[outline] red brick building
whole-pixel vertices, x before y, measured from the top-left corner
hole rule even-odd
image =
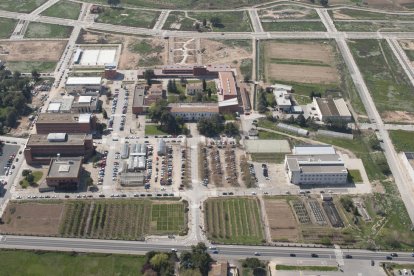
[[[95,130],[96,124],[96,119],[94,115],[88,114],[82,114],[60,113],[40,113],[36,122],[36,130],[38,134],[61,133],[84,133],[86,134],[91,133]]]

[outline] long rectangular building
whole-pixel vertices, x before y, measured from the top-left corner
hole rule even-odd
[[[37,134],[62,133],[62,132],[73,133],[82,133],[86,134],[90,133],[94,130],[96,122],[95,121],[95,117],[90,114],[82,114],[60,113],[53,114],[51,113],[40,113],[37,119],[36,124],[36,128]]]
[[[324,122],[342,120],[348,122],[352,121],[352,116],[345,102],[342,98],[338,99],[327,98],[323,98],[313,97],[313,103],[318,115],[319,120]]]
[[[32,134],[29,138],[24,151],[24,154],[27,164],[31,165],[34,164],[49,164],[51,159],[52,158],[57,157],[58,153],[62,157],[81,157],[85,159],[89,158],[94,151],[92,135],[86,134],[78,134],[56,133],[47,134]]]
[[[188,104],[179,103],[175,104],[169,104],[170,111],[172,115],[176,117],[180,117],[186,121],[196,121],[202,118],[209,118],[216,114],[219,114],[219,106],[215,103],[193,104]]]
[[[286,155],[285,160],[285,168],[288,174],[288,177],[291,183],[296,184],[326,185],[335,184],[347,184],[348,172],[343,161],[338,154],[321,154],[294,154]],[[305,153],[307,151],[302,148]],[[315,148],[311,148],[312,152]],[[296,152],[295,148],[292,152]]]
[[[80,92],[84,90],[100,90],[101,88],[102,77],[69,77],[66,82],[65,87],[65,88],[68,93]]]

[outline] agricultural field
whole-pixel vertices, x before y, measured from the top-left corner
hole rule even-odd
[[[1,1],[0,2],[0,10],[4,10],[8,11],[25,13],[29,13],[31,12],[46,2],[48,0],[26,0],[22,1],[8,0],[3,0]]]
[[[119,68],[123,70],[130,70],[137,69],[142,66],[146,67],[164,64],[166,53],[166,40],[159,38],[145,38],[118,34],[87,31],[82,31],[77,43],[84,44],[121,44],[122,48],[119,63]]]
[[[237,198],[211,198],[206,201],[204,205],[204,212],[208,238],[216,243],[231,244],[260,244],[264,242],[264,235],[262,219],[258,200],[256,198],[242,197]]]
[[[297,32],[305,32],[309,31],[320,32],[325,32],[326,28],[325,27],[321,21],[316,21],[308,22],[304,21],[300,22],[290,22],[292,21],[286,22],[281,21],[279,22],[270,22],[264,21],[266,22],[262,22],[262,26],[264,30],[264,31],[277,32],[286,32],[290,31]]]
[[[0,18],[0,26],[2,26],[0,29],[0,39],[5,39],[10,38],[17,24],[17,21],[13,19],[5,18]]]
[[[292,85],[295,90],[295,98],[299,104],[307,104],[311,102],[310,95],[312,91],[320,92],[323,97],[331,96],[336,97],[344,97],[351,104],[356,114],[356,120],[366,118],[366,112],[361,100],[344,61],[334,41],[325,40],[311,41],[305,41],[288,40],[284,41],[271,41],[261,42],[259,46],[259,77],[263,79],[266,83],[279,83]]]
[[[112,239],[139,240],[143,239],[145,235],[152,234],[156,235],[173,234],[186,234],[187,230],[186,206],[183,202],[170,200],[127,200],[102,200],[46,201],[28,201],[10,202],[2,218],[5,223],[0,226],[0,232],[4,233],[28,235],[54,236],[88,238]]]
[[[184,210],[184,203],[176,201],[162,201],[162,202],[147,200],[97,200],[93,201],[74,201],[67,203],[64,218],[60,228],[60,234],[65,237],[79,237],[109,239],[142,240],[146,234],[178,234],[186,232],[186,220]],[[168,217],[159,216],[165,213]]]
[[[58,202],[43,201],[31,202],[20,201],[15,203],[13,201],[8,204],[1,220],[5,223],[0,225],[0,232],[4,234],[11,233],[9,234],[32,235],[59,236],[59,224],[65,211],[65,205]]]
[[[267,8],[258,10],[259,17],[263,23],[264,22],[273,20],[286,19],[320,19],[317,13],[314,9],[307,8],[302,6],[290,5],[281,4],[281,5],[272,6],[271,8]]]
[[[0,42],[0,51],[2,58],[2,60],[7,62],[7,66],[11,71],[30,72],[34,69],[38,70],[40,72],[50,72],[54,71],[56,65],[66,45],[67,41],[32,41],[28,42],[24,41],[14,41],[10,42]],[[44,51],[44,49],[48,49],[48,51]]]
[[[204,1],[182,0],[131,0],[125,0],[121,2],[125,6],[140,8],[144,7],[149,8],[175,9],[226,9],[237,8],[259,4],[269,2],[266,0],[230,0],[226,1],[208,0]],[[100,3],[103,4],[107,4],[107,0],[88,0],[84,2]]]
[[[110,254],[86,253],[67,252],[16,250],[2,249],[0,252],[0,257],[5,265],[2,265],[2,270],[1,274],[6,275],[79,275],[101,276],[124,275],[136,275],[142,268],[145,262],[145,256]]]
[[[118,8],[106,8],[102,14],[100,14],[95,22],[129,26],[144,28],[152,28],[160,14],[160,12],[145,10],[138,10]]]
[[[377,108],[385,122],[412,122],[414,119],[414,105],[411,104],[414,100],[413,88],[408,78],[390,48],[386,41],[376,40],[359,40],[348,42],[356,62],[360,69],[369,90],[373,98]]]
[[[81,9],[82,4],[78,3],[66,1],[65,1],[64,2],[60,2],[55,4],[49,8],[42,12],[42,15],[53,17],[63,18],[70,19],[78,19]]]
[[[273,241],[297,242],[299,238],[299,233],[297,225],[296,220],[289,204],[286,200],[282,199],[265,199],[265,207],[268,219],[270,231],[271,236]]]
[[[50,24],[45,23],[31,22],[28,26],[26,32],[24,36],[26,38],[69,38],[71,34],[73,27]]]
[[[389,133],[391,139],[397,152],[414,152],[414,143],[413,134],[411,131],[395,130],[390,130]]]

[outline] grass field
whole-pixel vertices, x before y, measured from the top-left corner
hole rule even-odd
[[[262,222],[261,222],[259,202],[256,198],[211,198],[206,201],[204,206],[207,234],[210,239],[216,243],[233,244],[259,244],[263,243],[264,237]]]
[[[14,71],[18,71],[24,73],[30,73],[34,70],[36,70],[39,72],[43,73],[52,72],[54,71],[57,64],[57,62],[52,62],[32,61],[7,61],[7,66],[10,70]]]
[[[414,97],[413,88],[403,70],[391,50],[386,41],[368,40],[349,41],[350,48],[363,76],[378,109],[380,113],[387,111],[401,111],[414,112]]]
[[[188,12],[189,17],[194,18],[202,22],[204,18],[208,21],[213,17],[218,17],[221,23],[218,27],[213,27],[213,32],[247,32],[252,31],[251,25],[250,23],[250,19],[246,11],[237,11],[233,12]]]
[[[145,256],[125,255],[86,253],[64,252],[13,250],[2,249],[0,252],[0,256],[3,262],[1,273],[3,275],[91,275],[101,276],[124,275],[136,275],[140,272],[145,261]]]
[[[51,24],[43,23],[31,22],[28,26],[27,30],[25,34],[25,38],[69,38],[71,34],[73,27]]]
[[[119,8],[106,8],[104,12],[98,16],[96,22],[112,24],[129,26],[145,28],[152,28],[160,14],[160,12],[144,10],[123,9]]]
[[[145,125],[145,135],[168,135],[168,133],[166,133],[159,129],[157,125]]]
[[[186,221],[184,211],[184,203],[176,201],[128,200],[99,200],[91,201],[68,201],[65,211],[64,219],[60,227],[60,234],[65,237],[79,237],[109,239],[140,240],[147,234],[179,234],[186,231]],[[164,213],[168,217],[161,217]]]
[[[391,139],[397,152],[414,152],[414,139],[413,132],[400,130],[390,130],[389,133]]]
[[[296,19],[300,20],[303,19],[320,19],[316,11],[313,9],[301,6],[284,4],[276,5],[270,8],[260,9],[258,10],[259,18],[264,19],[274,20],[278,16],[282,15],[287,17],[284,18],[293,20]]]
[[[299,271],[337,271],[338,269],[338,267],[334,266],[302,266],[284,265],[276,265],[276,270],[280,270]]]
[[[350,181],[352,181],[354,183],[359,183],[363,182],[363,180],[361,174],[359,170],[348,170],[349,175],[348,176]]]
[[[242,7],[247,6],[251,6],[257,4],[268,2],[267,0],[230,0],[226,1],[208,0],[204,1],[184,0],[123,0],[122,5],[141,8],[143,7],[152,8],[177,9],[226,9]],[[84,2],[89,2],[107,4],[107,0],[87,0]]]
[[[0,32],[0,39],[5,39],[10,38],[17,24],[17,20],[6,18],[0,18],[0,27],[1,25]]]
[[[80,13],[81,8],[81,4],[79,3],[72,2],[66,1],[65,1],[55,4],[43,12],[42,11],[42,15],[61,18],[73,19],[77,19]]]
[[[38,183],[41,178],[42,178],[43,174],[43,172],[41,171],[33,171],[32,174],[34,178],[33,182],[38,184],[40,183]],[[23,179],[22,182],[21,186],[25,188],[27,188],[29,186],[29,182],[25,179]]]
[[[0,10],[5,10],[14,12],[29,13],[36,9],[36,8],[40,6],[48,0],[17,0],[19,1],[11,0],[3,0],[1,1],[0,2]]]
[[[163,29],[167,29],[172,30],[177,29],[177,25],[174,29],[174,24],[179,24],[179,30],[186,31],[193,31],[195,30],[194,25],[195,20],[185,17],[185,12],[175,11],[171,11],[163,27]]]
[[[353,18],[351,19],[360,19],[381,20],[407,20],[411,21],[413,20],[412,16],[407,14],[407,15],[390,14],[374,12],[361,10],[342,8],[344,9],[339,9],[334,11],[333,13],[330,9],[329,14],[335,19],[339,19],[335,15],[335,13],[348,16]]]
[[[414,24],[407,22],[364,22],[365,23],[357,22],[334,21],[336,27],[338,31],[342,31],[365,32],[375,32],[379,30],[383,31],[400,32],[412,32],[414,29]]]
[[[327,30],[326,29],[323,24],[322,22],[262,22],[263,29],[266,31],[274,31],[276,32],[281,31],[279,32],[288,31],[319,31],[323,32]]]
[[[405,50],[405,52],[410,61],[414,61],[414,50]]]

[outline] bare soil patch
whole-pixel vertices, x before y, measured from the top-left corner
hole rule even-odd
[[[152,57],[157,57],[164,62],[166,53],[165,52],[165,40],[160,38],[143,38],[132,36],[121,35],[117,35],[99,32],[86,31],[81,33],[78,43],[95,44],[97,43],[102,44],[122,44],[122,48],[119,63],[119,69],[124,70],[138,69],[140,60],[145,58],[145,59],[149,59]],[[158,47],[163,47],[164,51],[160,54],[156,52],[151,52],[143,54],[133,51],[134,45],[145,40],[149,44],[153,46],[154,49]]]
[[[333,14],[334,19],[339,20],[350,20],[354,19],[353,17],[345,14],[342,14],[339,10],[335,10],[334,9]]]
[[[203,64],[231,64],[246,58],[252,58],[252,53],[246,49],[241,47],[231,47],[219,41],[203,39],[202,38],[201,43],[202,50],[201,48],[202,58]]]
[[[64,212],[65,206],[64,204],[21,202],[10,202],[7,206],[2,218],[4,224],[0,225],[0,232],[3,233],[29,235],[59,235],[59,226]]]
[[[326,83],[326,84],[339,82],[339,78],[335,69],[331,67],[317,66],[300,65],[280,64],[268,64],[267,71],[268,75],[278,80],[298,82],[313,83]]]
[[[58,61],[60,58],[67,43],[66,41],[14,41],[10,42],[0,42],[0,59],[7,61]]]
[[[265,199],[265,207],[268,219],[270,230],[272,240],[282,241],[297,242],[299,238],[299,232],[297,227],[297,223],[290,207],[286,200],[278,199]]]
[[[414,123],[414,114],[409,112],[401,111],[386,111],[381,114],[384,122],[391,122],[410,123]]]
[[[328,44],[310,42],[308,43],[303,42],[299,43],[289,43],[271,42],[265,44],[265,52],[267,58],[288,59],[295,60],[305,60],[322,62],[325,64],[332,65],[334,62],[334,53],[332,47]]]

